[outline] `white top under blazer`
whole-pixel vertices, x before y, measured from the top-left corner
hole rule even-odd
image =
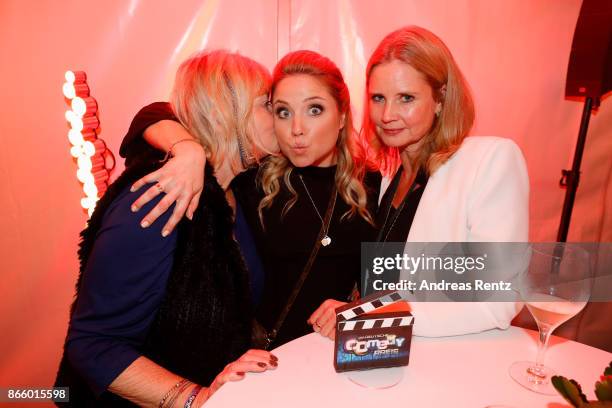
[[[467,137],[454,155],[430,176],[420,201],[406,242],[527,242],[529,223],[529,181],[525,161],[520,149],[512,140],[498,137]],[[411,307],[415,319],[413,335],[434,337],[467,334],[495,328],[506,329],[523,306],[518,302],[412,302]],[[379,204],[392,179],[382,178]]]

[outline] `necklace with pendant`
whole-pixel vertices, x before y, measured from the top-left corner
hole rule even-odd
[[[303,179],[302,175],[299,175],[299,178],[304,188],[313,207],[324,228],[324,236],[321,240],[321,244],[324,246],[327,246],[331,244],[332,240],[328,233],[329,229],[329,225],[324,225],[324,221],[316,206],[312,197]]]

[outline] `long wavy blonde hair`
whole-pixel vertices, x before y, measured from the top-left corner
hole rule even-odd
[[[378,65],[396,60],[406,63],[421,73],[432,89],[435,101],[441,103],[441,110],[425,138],[426,142],[416,160],[415,167],[423,167],[428,174],[432,174],[456,152],[472,127],[475,116],[473,101],[469,87],[451,53],[442,40],[428,30],[415,26],[408,26],[388,34],[380,43],[369,60],[366,71],[366,93],[361,138],[368,146],[368,163],[377,163],[383,174],[390,175],[398,168],[401,162],[397,148],[385,146],[378,136],[369,113],[369,101],[368,88],[372,70]]]
[[[257,146],[262,151],[266,151],[256,134],[252,118],[253,103],[256,97],[269,93],[271,78],[268,70],[255,61],[236,53],[232,53],[222,50],[199,52],[182,63],[177,71],[171,98],[171,104],[176,115],[182,124],[204,147],[208,160],[214,168],[225,160],[230,160],[231,169],[237,174],[243,168],[240,158],[240,145],[249,152],[253,152],[253,147]]]
[[[354,160],[354,152],[357,148],[350,106],[350,97],[348,88],[339,69],[331,60],[313,51],[302,50],[289,53],[278,62],[273,71],[271,94],[273,98],[275,88],[282,79],[292,75],[308,75],[317,79],[325,86],[336,102],[340,112],[345,117],[343,126],[338,136],[336,144],[337,166],[335,177],[336,188],[340,196],[351,208],[340,219],[350,218],[357,214],[372,224],[372,218],[367,208],[367,195],[362,182],[365,170],[363,162]],[[258,181],[265,195],[259,205],[259,216],[263,226],[263,210],[270,207],[281,190],[281,180],[293,196],[285,205],[283,209],[283,216],[294,205],[298,198],[297,193],[289,180],[294,166],[285,156],[269,156],[263,163],[258,174]]]

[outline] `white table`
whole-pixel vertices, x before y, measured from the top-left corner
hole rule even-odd
[[[363,388],[349,380],[346,373],[336,373],[333,367],[333,342],[314,333],[295,340],[272,351],[279,359],[278,369],[259,374],[248,373],[243,381],[225,384],[209,401],[206,406],[211,408],[246,407],[284,408],[289,407],[369,407],[464,407],[477,408],[498,404],[519,408],[534,407],[559,408],[568,406],[560,396],[546,396],[531,392],[514,382],[508,374],[508,368],[514,361],[535,359],[538,332],[512,327],[506,331],[494,330],[478,334],[440,338],[412,337],[410,364],[402,369],[402,379],[396,386],[385,389]],[[588,399],[594,399],[594,383],[612,359],[612,353],[557,337],[552,337],[546,359],[547,364],[557,370],[558,374],[575,379],[581,383]]]

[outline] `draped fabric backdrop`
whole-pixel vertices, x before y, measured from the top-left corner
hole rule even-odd
[[[88,218],[79,203],[83,190],[76,178],[76,165],[70,154],[64,113],[68,108],[62,96],[63,73],[68,69],[87,71],[92,96],[99,102],[100,136],[117,156],[119,144],[135,112],[147,102],[167,99],[177,65],[193,52],[206,47],[236,50],[271,67],[287,51],[310,48],[328,56],[340,66],[351,89],[355,112],[360,122],[364,88],[364,67],[374,47],[385,34],[404,25],[417,24],[433,31],[448,44],[474,91],[478,118],[472,134],[502,136],[515,140],[525,153],[531,180],[531,241],[554,241],[565,192],[558,187],[561,168],[570,168],[583,104],[564,99],[565,78],[574,29],[581,4],[581,0],[454,0],[380,0],[181,0],[41,1],[3,0],[0,4],[0,204],[2,209],[0,246],[2,282],[0,286],[0,386],[50,386],[59,360],[78,267],[76,255],[78,235]],[[587,138],[580,185],[569,235],[569,241],[612,241],[612,105],[606,99],[592,119]],[[112,176],[116,177],[123,167],[120,159]]]

